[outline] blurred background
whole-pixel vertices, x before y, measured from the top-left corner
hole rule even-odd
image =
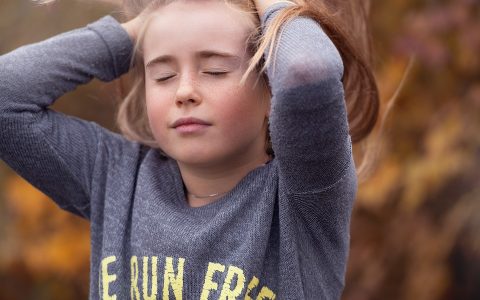
[[[371,18],[376,56],[375,69],[384,108],[397,89],[411,57],[415,57],[408,76],[388,118],[377,167],[368,180],[360,184],[351,227],[351,248],[343,300],[389,299],[480,299],[480,4],[478,0],[455,0],[435,1],[392,0],[387,1],[372,1]],[[59,209],[51,200],[17,175],[4,163],[0,161],[0,299],[87,299],[89,284],[89,225],[87,221]],[[54,5],[39,7],[26,0],[0,0],[0,55],[26,44],[37,42],[62,32],[84,26],[107,14],[119,15],[111,6],[85,1],[60,1]],[[115,91],[113,85],[93,81],[60,98],[54,105],[54,109],[92,121],[117,132],[114,122]]]

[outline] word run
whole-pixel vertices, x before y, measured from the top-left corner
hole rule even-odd
[[[170,291],[171,289],[176,300],[182,300],[183,293],[184,273],[185,258],[178,258],[177,263],[177,271],[174,270],[174,257],[166,257],[163,273],[163,288],[159,294],[157,283],[158,274],[157,270],[158,256],[149,257],[144,255],[142,263],[143,268],[139,268],[139,258],[133,255],[130,260],[130,296],[132,300],[154,300],[161,296],[161,299],[170,299]],[[259,279],[253,276],[247,284],[244,272],[241,268],[231,265],[227,267],[221,263],[209,262],[207,269],[204,276],[202,291],[199,300],[213,300],[208,296],[213,296],[213,291],[221,291],[218,300],[234,300],[238,299],[247,300],[254,300],[250,293],[259,285]],[[117,275],[110,270],[116,266],[114,266],[117,259],[116,256],[110,256],[102,259],[99,277],[99,292],[102,300],[116,300],[117,296],[111,291],[110,285],[117,280]],[[255,300],[275,300],[276,294],[266,286],[263,286],[257,295]],[[215,282],[213,278],[215,273],[227,273],[223,282]],[[233,278],[236,278],[236,284],[232,287]],[[142,278],[142,286],[138,284],[139,278]]]

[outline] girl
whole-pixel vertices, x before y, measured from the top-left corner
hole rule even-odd
[[[378,102],[375,83],[364,54],[366,45],[349,37],[335,12],[343,11],[336,1],[213,0],[125,1],[128,22],[122,23],[108,15],[88,25],[18,49],[0,57],[0,157],[19,174],[49,196],[62,208],[89,220],[91,224],[91,250],[90,299],[338,299],[342,292],[348,253],[350,216],[357,188],[357,175],[352,152],[352,141],[359,141],[369,133],[376,120]],[[118,118],[123,135],[111,132],[95,123],[64,115],[48,108],[60,96],[95,77],[109,82],[130,70],[135,75],[132,88],[119,109]]]

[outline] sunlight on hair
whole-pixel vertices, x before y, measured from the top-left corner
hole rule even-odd
[[[117,5],[121,5],[122,0],[78,0],[81,2],[87,2],[89,1],[94,2],[107,3]],[[53,4],[58,1],[56,0],[29,0],[32,1],[34,4],[39,5],[46,5]]]
[[[43,5],[51,4],[57,0],[31,0],[34,4]]]
[[[377,133],[372,135],[361,144],[362,151],[365,153],[360,164],[357,169],[357,175],[359,178],[359,183],[365,182],[372,174],[376,167],[376,164],[381,153],[385,130],[385,122],[387,117],[392,110],[400,93],[404,86],[408,76],[411,72],[411,70],[416,60],[416,56],[415,53],[410,56],[408,63],[398,86],[393,95],[388,101],[384,112],[381,116],[380,124]]]

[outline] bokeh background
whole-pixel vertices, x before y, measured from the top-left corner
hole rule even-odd
[[[377,167],[368,180],[360,184],[352,221],[351,248],[343,300],[400,299],[444,300],[449,299],[480,299],[480,0],[415,1],[411,0],[372,1],[371,18],[375,51],[375,71],[384,108],[396,91],[409,63],[414,56],[410,71],[388,117]],[[88,299],[89,268],[89,224],[84,220],[61,210],[47,197],[17,175],[4,163],[0,161],[0,299]],[[0,0],[0,55],[23,45],[39,41],[65,31],[84,26],[106,14],[119,15],[112,6],[91,1],[60,1],[53,5],[40,7],[27,0]],[[113,85],[94,81],[60,98],[52,108],[95,122],[114,131],[118,131],[114,124],[115,91]]]

